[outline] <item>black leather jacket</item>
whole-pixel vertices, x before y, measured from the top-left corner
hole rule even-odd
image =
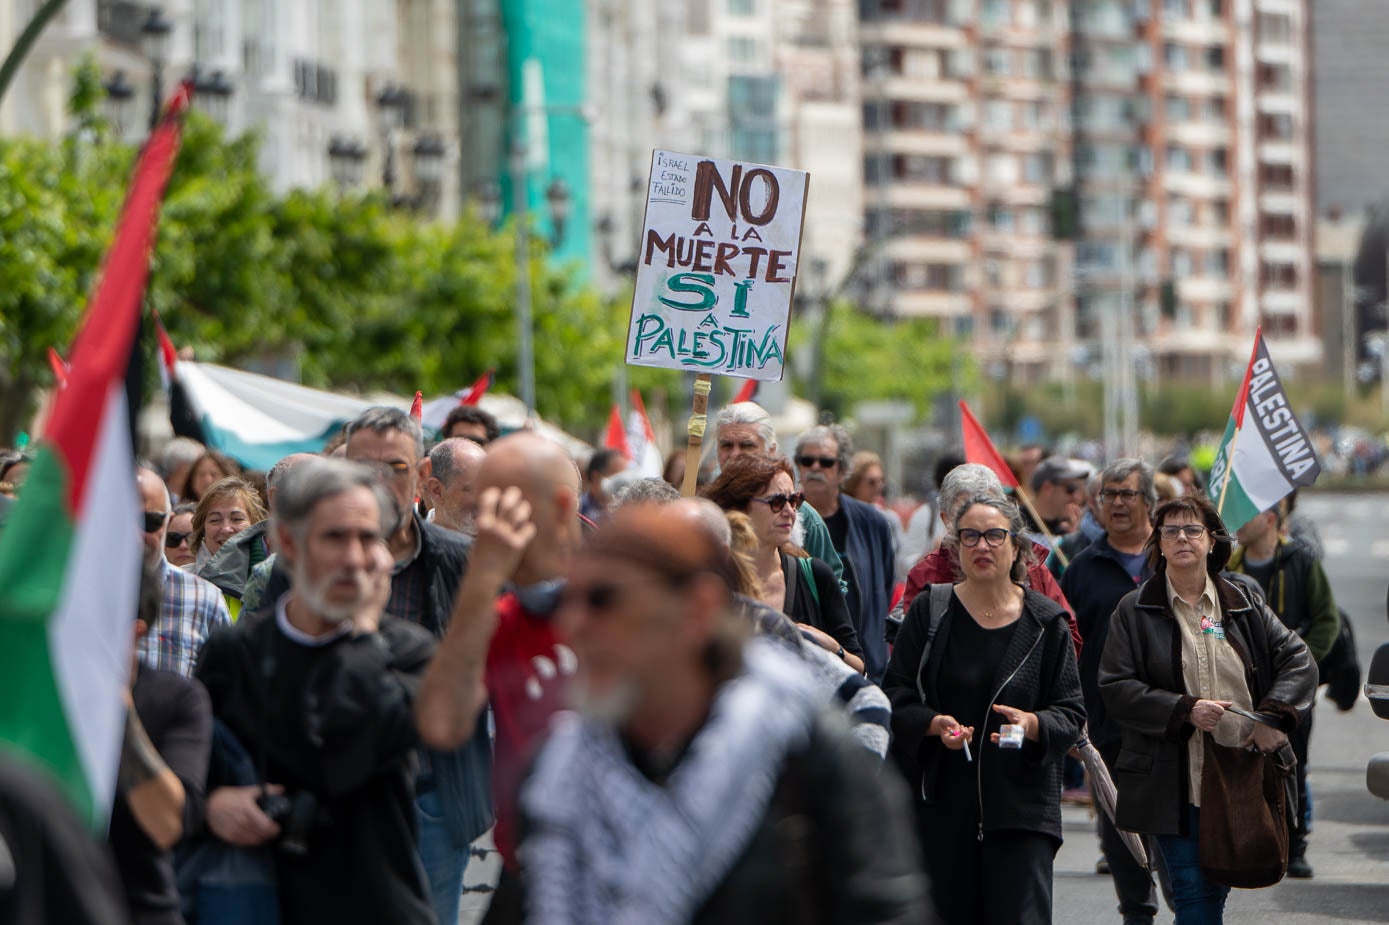
[[[1121,600],[1110,622],[1109,635],[1099,669],[1099,688],[1111,720],[1121,728],[1122,744],[1114,774],[1118,792],[1117,827],[1147,834],[1184,834],[1189,788],[1187,742],[1195,728],[1188,720],[1197,698],[1187,692],[1183,681],[1180,628],[1168,602],[1165,575],[1160,573]],[[1316,691],[1317,672],[1306,645],[1273,612],[1250,596],[1240,585],[1222,576],[1214,579],[1227,637],[1244,663],[1251,699],[1258,711],[1278,715],[1284,732],[1293,730]]]

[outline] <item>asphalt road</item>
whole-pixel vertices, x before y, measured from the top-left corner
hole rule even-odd
[[[1331,702],[1319,702],[1311,745],[1310,776],[1314,817],[1308,855],[1317,875],[1310,881],[1287,880],[1270,890],[1231,891],[1225,922],[1289,925],[1389,922],[1389,803],[1371,796],[1365,788],[1365,767],[1372,753],[1389,750],[1389,722],[1376,718],[1363,698],[1349,713],[1339,713]],[[1389,640],[1389,621],[1386,617],[1386,587],[1389,583],[1389,495],[1322,495],[1307,495],[1300,506],[1318,524],[1327,547],[1325,566],[1338,602],[1353,619],[1362,663],[1366,668],[1377,645]],[[1099,852],[1092,821],[1085,810],[1068,806],[1065,812],[1065,842],[1056,861],[1054,920],[1059,923],[1119,923],[1111,879],[1093,873]],[[1164,908],[1157,921],[1171,923],[1174,917]]]

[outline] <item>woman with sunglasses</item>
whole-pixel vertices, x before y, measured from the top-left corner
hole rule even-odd
[[[747,515],[759,540],[755,563],[764,603],[792,618],[813,641],[838,655],[857,671],[863,672],[862,650],[848,612],[847,604],[828,564],[811,557],[791,541],[797,510],[804,498],[795,489],[791,465],[785,458],[757,455],[740,455],[729,460],[717,479],[706,488],[703,494],[726,511],[738,511]]]
[[[935,584],[914,599],[898,635],[882,686],[892,702],[893,753],[916,798],[917,822],[926,867],[941,918],[952,925],[1040,925],[1051,922],[1053,861],[1062,840],[1060,801],[1063,757],[1078,738],[1084,719],[1083,699],[1065,609],[1023,584],[1032,553],[1017,506],[998,495],[975,495],[960,506],[945,541],[956,548],[964,580],[957,585]]]
[[[193,517],[197,507],[196,503],[184,502],[174,508],[165,537],[165,559],[175,567],[187,569],[195,564],[196,558],[192,545]]]
[[[1153,530],[1145,545],[1153,577],[1122,599],[1114,612],[1098,674],[1099,691],[1110,719],[1119,726],[1123,737],[1114,775],[1118,796],[1115,824],[1122,829],[1154,836],[1171,879],[1177,925],[1221,923],[1229,887],[1210,880],[1200,862],[1201,826],[1215,823],[1202,815],[1217,809],[1202,806],[1207,770],[1214,786],[1228,770],[1227,750],[1246,747],[1286,757],[1288,738],[1311,703],[1318,681],[1317,669],[1304,642],[1269,609],[1221,573],[1231,556],[1232,542],[1215,507],[1202,495],[1184,495],[1158,505],[1152,513]],[[1263,782],[1261,767],[1249,787],[1256,791]],[[1254,710],[1273,725],[1249,719]]]

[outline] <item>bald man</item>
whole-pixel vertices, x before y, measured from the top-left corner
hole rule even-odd
[[[420,481],[424,496],[429,500],[435,525],[471,536],[475,534],[475,522],[477,506],[477,476],[487,452],[472,438],[458,437],[444,440],[437,444],[420,465]]]
[[[138,653],[141,662],[151,668],[174,672],[184,677],[191,677],[200,650],[213,629],[231,623],[230,614],[222,594],[215,585],[189,572],[171,566],[164,557],[163,548],[171,511],[171,499],[165,484],[155,472],[143,467],[137,470],[137,483],[143,509],[143,530],[144,560],[147,566],[161,572],[162,598],[157,618],[139,642]]]
[[[479,493],[475,543],[448,629],[418,693],[416,712],[422,739],[434,749],[453,749],[475,733],[480,712],[490,699],[495,723],[494,794],[497,812],[496,840],[510,872],[514,874],[515,802],[520,779],[554,712],[567,706],[566,686],[576,664],[572,653],[560,644],[553,623],[569,564],[582,539],[578,508],[581,491],[578,471],[562,447],[534,434],[516,433],[490,444],[475,483]],[[505,876],[493,904],[506,903],[515,879]]]

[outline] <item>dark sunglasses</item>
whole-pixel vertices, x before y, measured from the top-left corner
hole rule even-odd
[[[836,457],[820,456],[801,455],[796,457],[796,463],[803,468],[812,468],[818,463],[819,467],[823,469],[830,469],[835,467],[838,461]]]
[[[764,498],[751,498],[750,501],[767,504],[773,514],[780,513],[789,503],[797,511],[804,501],[804,495],[798,492],[790,494],[781,493]]]
[[[151,533],[160,529],[164,524],[169,515],[163,512],[153,512],[145,511],[143,514],[144,532]]]
[[[591,585],[585,588],[570,586],[564,593],[563,605],[571,606],[578,604],[591,611],[603,612],[612,609],[617,603],[624,587],[642,583],[662,582],[669,583],[664,579],[654,578],[643,581],[628,582],[622,585],[614,583],[600,583]]]
[[[191,532],[177,532],[171,531],[166,534],[165,541],[165,546],[171,549],[176,548],[181,545],[191,537]]]

